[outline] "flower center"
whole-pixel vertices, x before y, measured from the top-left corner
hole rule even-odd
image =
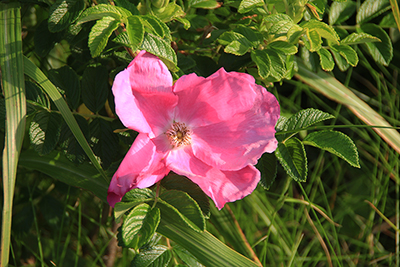
[[[169,130],[165,133],[170,142],[172,146],[177,147],[183,146],[191,144],[190,130],[189,129],[185,124],[186,123],[174,122]]]

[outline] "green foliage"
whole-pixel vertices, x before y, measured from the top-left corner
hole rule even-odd
[[[124,220],[118,235],[118,243],[124,247],[114,266],[255,266],[254,262],[238,254],[216,239],[213,234],[247,257],[260,261],[262,266],[369,265],[381,261],[388,266],[395,266],[392,232],[386,229],[384,236],[376,226],[383,221],[362,203],[367,198],[391,219],[399,214],[394,205],[398,198],[393,185],[398,185],[398,156],[388,146],[398,150],[396,130],[386,140],[383,129],[352,128],[360,122],[354,114],[368,123],[369,108],[358,109],[353,96],[348,93],[331,94],[329,88],[351,88],[365,105],[369,104],[380,114],[387,127],[399,125],[397,72],[398,67],[396,20],[389,1],[339,1],[309,0],[265,1],[253,0],[229,1],[201,0],[179,1],[140,1],[114,0],[112,5],[107,1],[23,1],[23,21],[29,33],[22,39],[25,57],[27,112],[27,127],[19,164],[21,175],[15,196],[15,233],[13,265],[26,265],[29,259],[35,259],[37,265],[47,266],[50,260],[58,266],[105,266],[109,248],[117,246],[108,243],[116,229],[113,220],[107,217],[107,190],[108,182],[138,133],[126,130],[116,115],[111,89],[113,77],[128,64],[139,50],[146,50],[159,57],[173,73],[174,79],[191,72],[206,77],[222,67],[228,70],[248,73],[277,96],[280,102],[282,115],[276,127],[278,144],[275,153],[264,153],[256,166],[261,171],[261,187],[245,199],[228,205],[221,211],[211,208],[209,199],[199,187],[184,177],[171,173],[153,188],[133,189],[114,208],[115,221]],[[0,135],[4,139],[5,133],[6,99],[0,97]],[[314,83],[304,79],[304,71],[309,68]],[[314,94],[315,84],[330,100]],[[341,123],[344,128],[341,132],[331,130]],[[342,225],[340,229],[333,225],[332,220]],[[349,167],[362,167],[360,171]]]

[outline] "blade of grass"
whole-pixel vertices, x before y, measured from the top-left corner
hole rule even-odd
[[[388,223],[396,232],[400,232],[400,229],[396,227],[396,225],[391,222],[382,212],[375,207],[375,205],[373,205],[370,201],[366,200],[364,201],[369,204],[372,208],[373,209],[378,213],[380,217]]]
[[[393,14],[399,31],[400,31],[400,13],[398,5],[397,0],[390,0],[390,2]]]
[[[8,266],[9,260],[11,229],[13,198],[18,160],[24,136],[26,119],[26,103],[23,70],[23,60],[21,32],[22,34],[20,11],[20,7],[18,3],[12,3],[8,4],[0,3],[0,66],[2,78],[2,86],[5,99],[6,113],[6,129],[5,146],[3,152],[3,184],[4,196],[2,222],[1,249],[1,266]]]
[[[344,105],[354,113],[359,118],[369,125],[378,126],[392,127],[384,118],[358,97],[349,89],[332,76],[326,73],[321,70],[315,73],[310,70],[300,62],[298,62],[299,70],[295,77],[307,84],[315,90],[333,100]],[[373,128],[378,134],[384,140],[396,151],[400,154],[400,133],[394,129],[384,128]]]
[[[69,127],[72,132],[86,154],[98,171],[107,182],[109,182],[109,179],[104,171],[100,165],[82,132],[67,104],[57,89],[37,66],[32,62],[28,58],[24,57],[24,70],[25,74],[32,78],[36,82],[41,86],[50,97],[56,105]]]

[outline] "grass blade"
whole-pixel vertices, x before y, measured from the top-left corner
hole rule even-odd
[[[344,105],[354,113],[359,118],[367,124],[373,126],[385,126],[389,128],[373,128],[376,133],[384,140],[396,151],[400,154],[400,133],[394,129],[388,129],[393,127],[380,115],[367,104],[358,97],[349,89],[332,76],[321,70],[315,73],[310,70],[304,65],[298,61],[299,72],[295,76],[296,78],[309,85],[316,91],[337,102]]]
[[[22,30],[21,26],[20,7],[18,3],[12,3],[8,4],[0,3],[0,27],[1,31],[0,38],[0,64],[2,79],[2,86],[5,99],[6,113],[6,128],[5,147],[3,151],[3,183],[4,197],[2,223],[1,252],[1,266],[8,266],[9,259],[11,228],[13,198],[14,192],[17,167],[19,155],[21,148],[25,130],[26,116],[26,103],[24,82],[23,67],[22,41],[21,36]]]

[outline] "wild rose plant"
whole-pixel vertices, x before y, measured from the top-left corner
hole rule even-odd
[[[174,82],[166,66],[159,58],[142,50],[128,67],[116,76],[112,89],[115,99],[116,112],[125,127],[140,132],[113,177],[108,190],[108,202],[113,207],[130,189],[150,187],[162,179],[171,171],[188,178],[199,186],[214,202],[217,208],[222,209],[225,203],[241,199],[253,191],[260,179],[260,173],[254,166],[263,153],[271,153],[276,149],[275,126],[280,114],[280,107],[276,98],[263,87],[256,84],[253,77],[245,73],[227,72],[222,68],[207,78],[200,77],[195,74],[184,75]]]

